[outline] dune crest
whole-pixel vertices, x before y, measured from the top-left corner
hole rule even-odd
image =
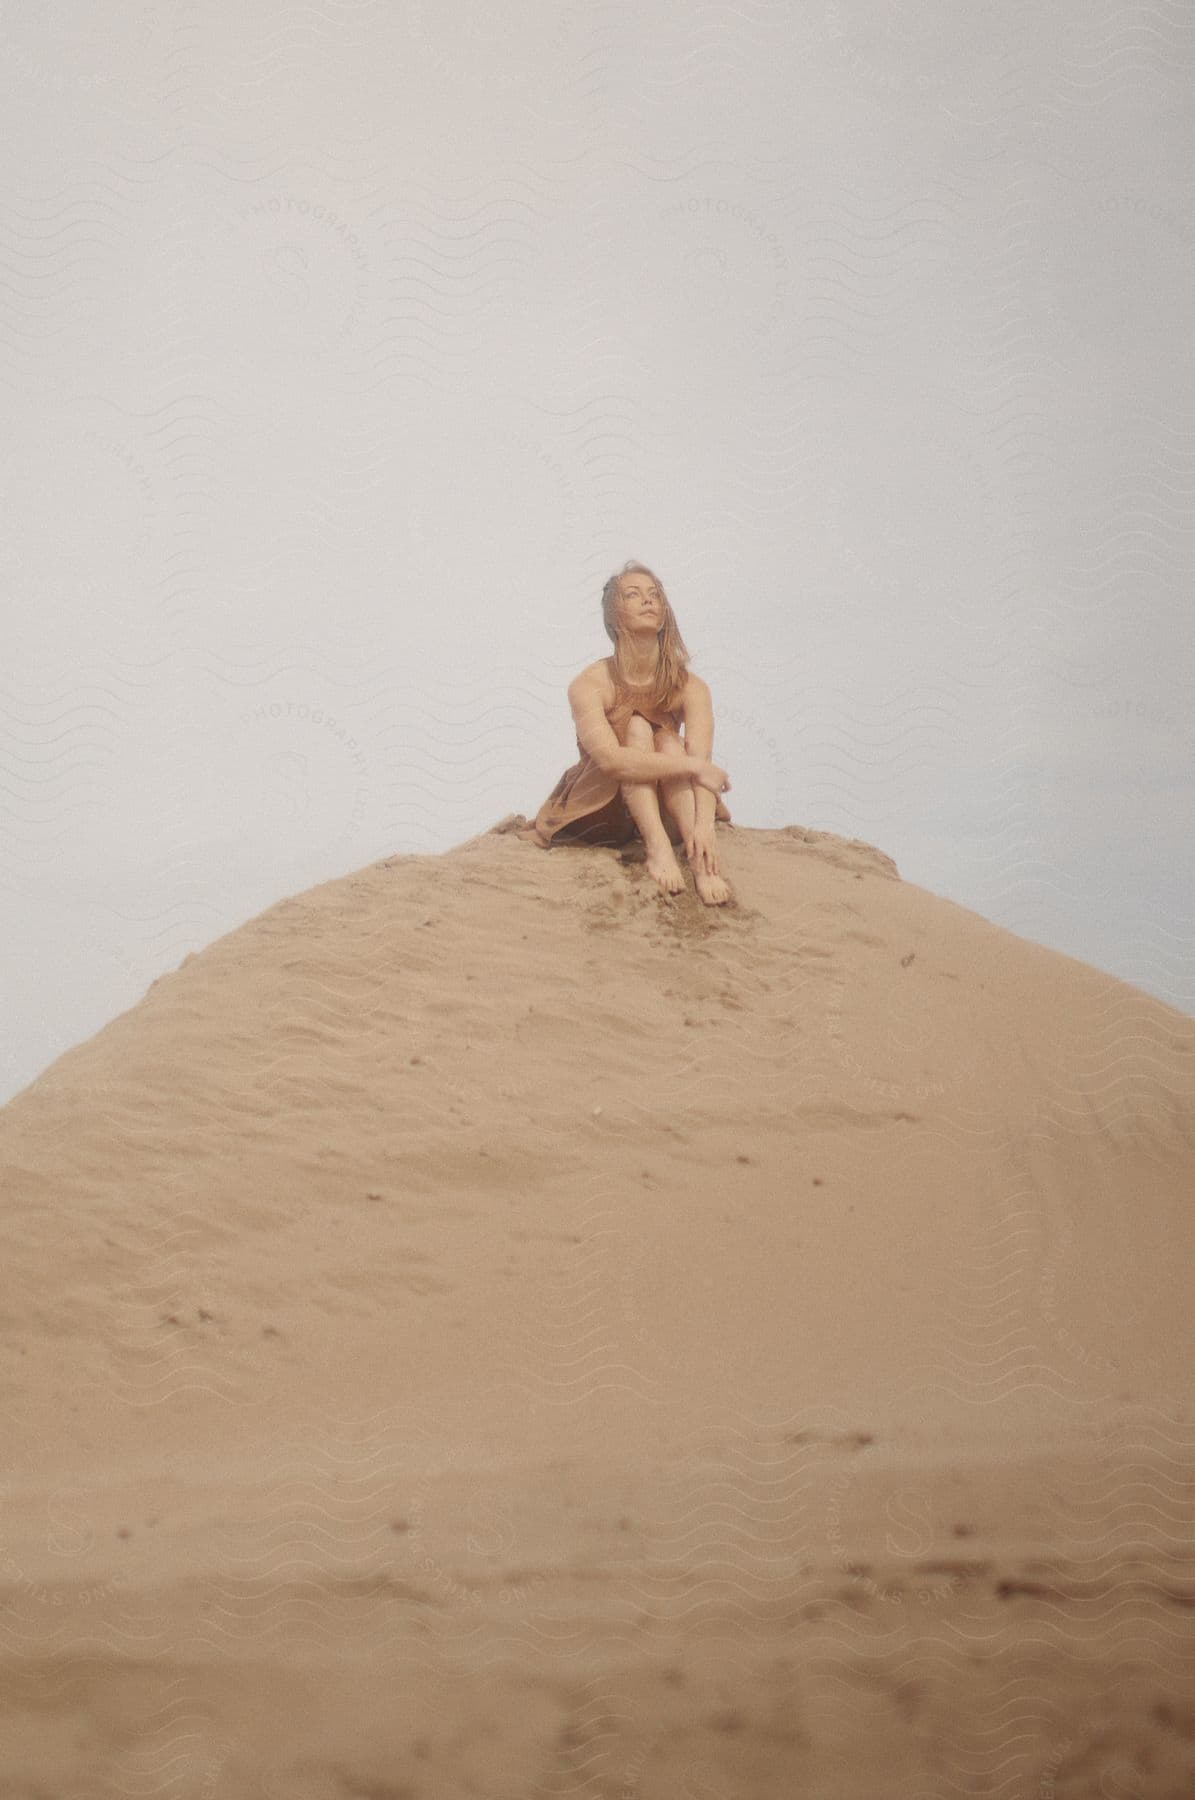
[[[1195,1353],[1188,1328],[1195,1148],[1195,1022],[1134,988],[907,882],[880,848],[797,826],[718,834],[731,905],[662,896],[632,853],[523,843],[515,814],[442,856],[394,856],[274,905],[184,963],[0,1110],[0,1353],[8,1471],[3,1488],[5,1779],[67,1794],[172,1768],[179,1795],[532,1794],[924,1793],[931,1778],[1078,1794],[1136,1757],[1163,1794],[1195,1774],[1189,1666],[1195,1647]]]

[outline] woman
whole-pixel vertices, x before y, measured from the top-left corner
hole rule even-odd
[[[722,904],[732,896],[720,873],[714,820],[731,821],[720,795],[731,787],[727,772],[710,761],[714,721],[708,684],[688,669],[688,654],[662,586],[645,564],[629,562],[606,582],[602,598],[603,623],[616,652],[587,666],[568,686],[581,760],[566,770],[522,837],[545,848],[560,842],[621,845],[640,835],[646,847],[648,871],[665,894],[679,893],[685,884],[672,845],[683,843],[699,897],[708,905]]]

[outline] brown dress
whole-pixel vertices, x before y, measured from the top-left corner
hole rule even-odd
[[[563,773],[537,813],[534,823],[517,835],[546,849],[555,841],[620,846],[636,839],[639,831],[621,793],[621,777],[601,769],[576,740],[581,759]],[[664,711],[652,706],[644,693],[621,682],[611,659],[607,659],[615,689],[615,701],[605,714],[621,744],[630,715],[637,712],[654,724],[679,732],[683,715],[679,709]],[[666,808],[661,808],[661,818],[674,844],[681,842],[680,828]],[[714,817],[728,822],[731,816],[719,797]]]

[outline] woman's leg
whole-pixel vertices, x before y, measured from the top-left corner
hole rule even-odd
[[[690,840],[696,818],[696,802],[690,777],[661,778],[659,786],[662,805],[678,823],[685,841]],[[699,868],[694,858],[688,858],[699,898],[707,905],[722,904],[730,898],[730,889],[723,878]],[[685,753],[683,738],[667,727],[659,727],[654,734],[655,748],[664,753]]]
[[[684,886],[683,874],[676,860],[671,839],[661,816],[658,786],[653,782],[627,781],[620,784],[621,792],[646,848],[648,871],[666,894],[680,893]],[[625,746],[651,750],[656,747],[653,725],[639,713],[631,714],[623,740]],[[681,777],[687,787],[689,778]]]
[[[691,776],[663,777],[658,784],[661,808],[677,822],[684,842],[689,840],[695,823],[696,807]],[[685,745],[680,735],[665,726],[654,730],[654,746],[658,751],[668,754],[685,754]]]

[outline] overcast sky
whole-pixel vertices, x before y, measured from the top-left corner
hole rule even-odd
[[[1175,4],[752,0],[732,7],[535,0],[327,0],[315,9],[215,0],[193,7],[43,0],[3,12],[1,508],[4,1032],[0,1101],[143,995],[152,979],[278,900],[397,852],[436,853],[541,800],[576,754],[566,682],[610,647],[599,618],[604,578],[631,556],[655,567],[716,706],[715,758],[730,770],[736,823],[812,826],[879,845],[909,881],[1195,1011],[1191,576],[1195,533],[1191,290],[1195,19]]]

